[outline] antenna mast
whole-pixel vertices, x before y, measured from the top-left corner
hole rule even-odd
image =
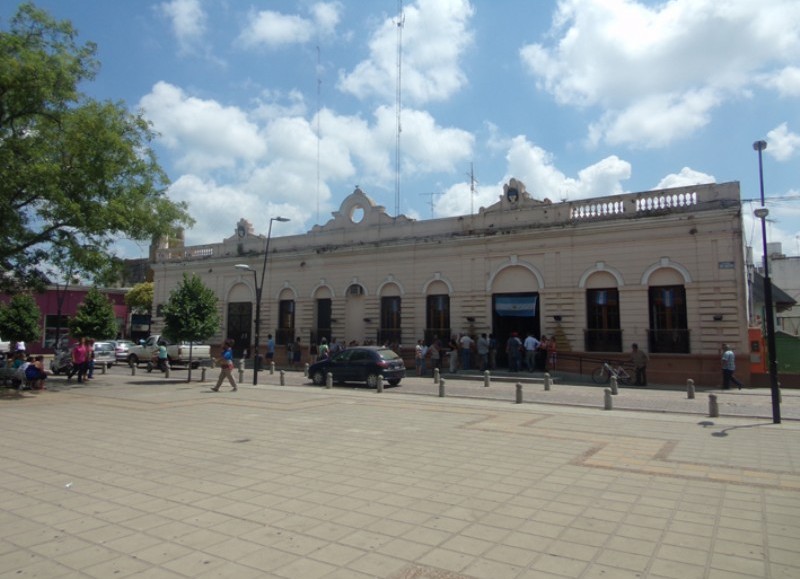
[[[317,46],[317,62],[316,71],[317,81],[316,126],[317,140],[316,178],[316,223],[320,223],[320,146],[321,142],[320,119],[321,85],[322,82],[321,77],[320,50],[320,46]]]
[[[422,196],[429,197],[429,200],[425,203],[430,207],[431,211],[431,218],[435,217],[434,216],[434,203],[433,198],[436,193],[431,192],[427,193],[419,194]]]
[[[475,185],[477,181],[474,176],[473,162],[470,165],[470,172],[468,175],[470,178],[470,194],[471,208],[470,213],[474,215],[474,203],[475,189]]]
[[[397,31],[397,69],[396,92],[396,140],[395,163],[395,219],[400,213],[400,176],[401,168],[400,145],[402,127],[401,126],[401,98],[402,76],[402,33],[404,25],[404,21],[403,4],[402,0],[398,0],[398,18],[396,23]]]

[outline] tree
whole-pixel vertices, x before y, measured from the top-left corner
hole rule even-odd
[[[141,113],[131,114],[121,102],[98,102],[81,93],[78,86],[93,80],[99,67],[94,43],[77,44],[77,33],[69,21],[57,21],[28,1],[20,6],[7,31],[0,29],[0,198],[5,209],[0,214],[0,270],[7,272],[0,277],[0,283],[22,285],[41,284],[48,260],[52,262],[55,248],[65,251],[84,272],[106,272],[113,263],[113,243],[121,238],[150,241],[192,222],[185,204],[172,202],[165,194],[169,182],[150,145],[156,134]]]
[[[100,291],[93,287],[88,292],[74,317],[69,320],[70,333],[75,338],[88,337],[100,340],[113,339],[117,333],[117,325],[112,303]]]
[[[163,310],[165,322],[164,335],[174,341],[190,341],[190,349],[188,381],[191,381],[192,354],[191,343],[204,341],[216,333],[221,325],[217,308],[217,300],[215,292],[204,285],[200,278],[194,274],[190,276],[184,273],[183,280],[171,294],[169,299]]]
[[[33,342],[39,340],[41,335],[40,322],[41,312],[33,297],[27,293],[14,295],[7,305],[0,305],[0,335],[12,344],[16,342]]]
[[[154,296],[154,282],[143,282],[132,287],[125,296],[125,303],[136,313],[151,313]]]

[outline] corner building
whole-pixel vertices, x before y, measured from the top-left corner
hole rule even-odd
[[[414,343],[437,336],[446,344],[452,334],[494,334],[498,342],[498,367],[505,367],[505,342],[511,333],[555,336],[558,344],[558,370],[588,374],[604,359],[626,359],[634,341],[651,356],[648,371],[650,382],[681,384],[691,377],[699,386],[720,384],[719,346],[725,341],[736,346],[741,378],[748,379],[747,294],[739,185],[735,182],[659,190],[562,203],[534,199],[521,182],[511,178],[496,203],[471,215],[421,221],[390,215],[357,188],[324,225],[317,225],[305,234],[271,237],[261,304],[261,353],[269,333],[277,338],[276,361],[283,362],[282,346],[300,337],[305,348],[324,337],[344,342],[399,344],[407,360],[412,362]],[[264,266],[266,236],[254,233],[248,221],[242,218],[231,236],[216,244],[188,247],[163,245],[153,248],[157,329],[159,309],[186,272],[197,274],[218,296],[223,330],[211,343],[233,337],[240,353],[253,346],[257,286]],[[236,268],[237,263],[249,265],[256,273]]]

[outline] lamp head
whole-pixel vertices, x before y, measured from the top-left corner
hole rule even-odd
[[[233,267],[240,270],[251,271],[256,271],[248,265],[246,264],[237,264]]]
[[[762,151],[766,149],[767,145],[766,141],[762,140],[759,140],[753,143],[753,149],[757,151]]]
[[[766,207],[762,207],[755,210],[754,213],[755,216],[760,219],[764,219],[768,216],[769,212],[769,211]]]
[[[282,222],[287,222],[291,220],[288,218],[282,217],[278,216],[280,217],[275,217],[271,218],[272,220]]]

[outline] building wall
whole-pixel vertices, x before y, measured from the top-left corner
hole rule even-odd
[[[587,366],[602,358],[626,357],[632,342],[647,345],[650,322],[648,288],[655,285],[682,284],[686,293],[690,354],[651,354],[651,380],[681,382],[690,376],[699,384],[718,384],[720,343],[733,343],[742,356],[742,367],[746,366],[747,354],[745,273],[738,183],[715,184],[555,204],[534,199],[512,178],[497,203],[472,215],[420,221],[390,216],[359,189],[347,197],[328,223],[313,227],[307,234],[272,238],[261,307],[262,345],[268,333],[277,333],[279,300],[296,300],[296,332],[306,345],[315,327],[315,300],[320,297],[332,298],[333,335],[341,342],[375,340],[379,329],[381,296],[400,295],[402,306],[402,345],[410,347],[425,334],[427,295],[445,292],[450,295],[452,332],[476,334],[493,332],[492,295],[514,292],[538,292],[538,333],[557,336],[564,366]],[[185,272],[194,272],[217,293],[225,325],[228,302],[255,302],[256,288],[253,273],[234,268],[234,264],[247,264],[261,276],[266,238],[240,222],[235,234],[218,244],[157,251],[154,273],[156,303],[165,303]],[[586,289],[616,287],[619,292],[623,352],[587,353],[583,344],[587,324]],[[364,287],[363,297],[348,296],[347,289],[354,283]],[[225,327],[213,340],[220,343],[227,333]],[[511,188],[519,194],[515,201],[508,193]]]
[[[81,306],[90,288],[79,286],[73,286],[66,288],[54,286],[48,286],[43,292],[32,294],[41,313],[39,324],[41,336],[37,342],[26,344],[27,350],[32,354],[52,353],[55,333],[49,336],[46,332],[45,322],[48,315],[57,317],[59,310],[59,300],[63,299],[60,310],[62,316],[69,318],[73,316]],[[124,297],[127,290],[118,289],[99,289],[113,305],[114,312],[122,334],[127,335],[128,308],[125,302]],[[11,297],[7,294],[0,294],[0,301],[7,304]],[[67,335],[69,330],[65,327],[61,327],[61,336]]]

